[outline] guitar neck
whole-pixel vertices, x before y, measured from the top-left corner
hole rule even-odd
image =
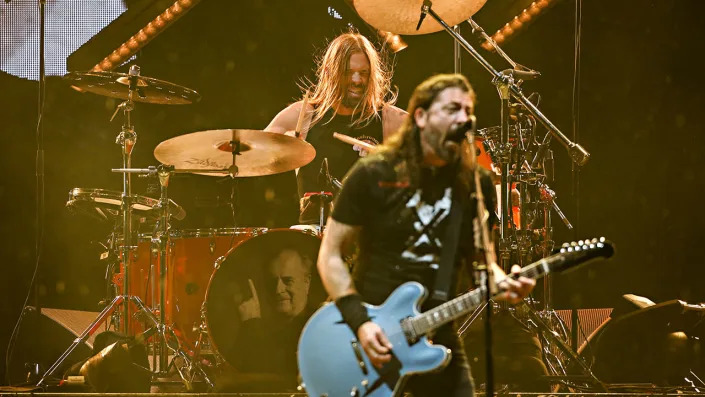
[[[486,287],[482,286],[442,304],[412,318],[407,319],[407,327],[411,327],[412,334],[418,337],[425,335],[439,327],[471,312],[484,302]],[[558,267],[567,261],[565,256],[558,254],[540,260],[523,268],[520,273],[520,276],[537,279],[550,272],[550,269]],[[492,296],[497,296],[500,292]]]

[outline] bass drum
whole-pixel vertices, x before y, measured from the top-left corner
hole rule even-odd
[[[286,384],[296,385],[296,349],[299,336],[307,320],[327,297],[316,269],[320,238],[307,232],[288,229],[274,229],[245,240],[229,251],[225,258],[217,265],[210,280],[205,300],[206,320],[209,336],[214,349],[231,366],[239,373],[252,374],[252,379],[262,379],[261,374],[278,374]]]
[[[166,262],[167,266],[166,283],[164,287],[165,305],[164,309],[166,322],[183,341],[193,346],[197,341],[199,336],[198,327],[201,323],[201,307],[204,301],[209,281],[217,259],[225,255],[242,241],[265,232],[267,228],[221,228],[219,229],[194,229],[171,231]],[[149,235],[140,235],[130,263],[129,282],[130,294],[138,297],[149,307],[156,307],[159,302],[159,252],[155,251]],[[132,321],[130,335],[136,335],[150,327],[138,321]],[[124,268],[123,263],[123,270],[112,279],[118,290],[122,291]],[[136,309],[131,305],[131,313]]]

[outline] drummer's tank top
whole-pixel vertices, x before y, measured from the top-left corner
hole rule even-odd
[[[300,169],[297,175],[298,194],[301,198],[306,192],[319,192],[326,189],[323,178],[319,178],[322,163],[324,158],[328,158],[329,174],[341,181],[347,172],[360,157],[359,152],[353,149],[353,145],[343,142],[333,137],[334,132],[350,136],[374,145],[382,143],[383,137],[383,128],[381,116],[381,112],[367,124],[359,127],[351,127],[352,119],[350,115],[343,116],[336,114],[331,120],[331,115],[334,111],[330,110],[318,123],[310,128],[305,139],[316,149],[315,159]]]

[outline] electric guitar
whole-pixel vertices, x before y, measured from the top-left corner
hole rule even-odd
[[[485,288],[481,287],[460,296],[423,313],[419,309],[427,294],[426,289],[418,282],[407,282],[398,287],[381,306],[365,305],[371,319],[381,327],[392,345],[392,360],[379,369],[371,364],[356,336],[343,320],[335,304],[331,302],[322,307],[309,319],[302,332],[298,346],[298,364],[304,387],[309,396],[360,396],[383,397],[401,395],[405,379],[409,375],[442,369],[451,359],[450,350],[443,346],[431,344],[426,335],[433,330],[472,311],[484,302]],[[597,258],[610,258],[614,252],[613,245],[603,238],[564,244],[557,253],[522,268],[520,275],[536,279],[552,272],[559,272]]]

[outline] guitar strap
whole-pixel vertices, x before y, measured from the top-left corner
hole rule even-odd
[[[443,302],[448,300],[448,297],[460,234],[460,227],[462,223],[463,216],[463,204],[457,199],[453,199],[452,202],[449,216],[450,218],[441,250],[440,262],[432,295],[432,299]]]

